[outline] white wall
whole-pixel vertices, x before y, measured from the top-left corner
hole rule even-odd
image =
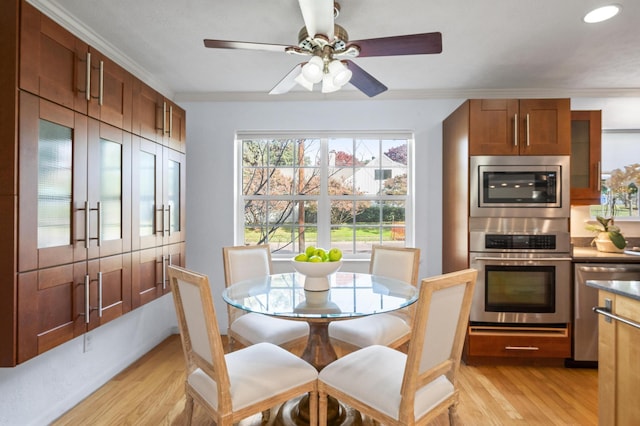
[[[415,153],[416,213],[415,245],[422,250],[419,278],[441,273],[441,193],[442,121],[465,100],[442,100],[379,101],[375,100],[355,101],[287,102],[181,102],[187,113],[187,266],[210,276],[220,327],[225,330],[227,325],[226,307],[220,295],[224,287],[222,259],[222,246],[234,244],[234,136],[236,131],[283,130],[410,130],[415,135]],[[360,264],[343,266],[351,270],[365,266]]]
[[[13,368],[0,368],[0,425],[9,426],[45,425],[54,420],[97,389],[118,373],[170,335],[178,332],[172,297],[167,295],[104,325],[92,331]],[[85,337],[90,339],[88,349],[85,351]]]

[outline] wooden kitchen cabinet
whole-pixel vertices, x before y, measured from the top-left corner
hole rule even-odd
[[[571,138],[572,142],[571,157],[571,205],[601,205],[601,140],[602,136],[601,111],[571,111]]]
[[[27,2],[23,1],[19,3],[21,8],[20,33],[20,48],[19,87],[24,90],[83,114],[87,113],[89,95],[87,89],[89,83],[87,79],[87,70],[91,65],[89,61],[89,46],[83,42],[52,20],[48,18]]]
[[[484,155],[570,155],[571,149],[570,99],[528,99],[524,100],[510,99],[475,99],[469,101],[469,155],[473,156]]]
[[[132,96],[133,76],[114,62],[91,46],[89,52],[91,65],[88,69],[90,79],[88,103],[88,115],[101,121],[131,132],[132,120]]]
[[[131,135],[121,130],[22,91],[20,122],[21,137],[20,150],[20,169],[22,173],[20,184],[20,211],[24,213],[20,222],[19,271],[47,267],[130,251],[131,245]]]
[[[599,394],[598,416],[600,425],[626,425],[637,424],[640,417],[640,407],[637,389],[640,382],[640,328],[614,320],[608,321],[605,316],[599,315],[599,356],[598,372]],[[608,299],[611,303],[611,313],[640,325],[640,301],[621,295],[599,290],[599,306],[604,307]]]
[[[472,364],[477,360],[484,360],[494,358],[509,358],[521,360],[532,359],[562,359],[571,357],[571,342],[569,326],[552,328],[548,327],[520,327],[498,326],[470,325],[468,331],[465,352],[466,363]]]
[[[18,274],[18,311],[19,317],[17,363],[23,362],[122,315],[131,310],[131,264],[130,253],[84,262],[80,262],[32,271]]]
[[[1,250],[6,260],[0,266],[0,367],[12,367],[123,315],[148,301],[146,276],[152,276],[151,287],[159,287],[156,297],[168,292],[168,282],[162,278],[169,263],[185,265],[185,138],[185,111],[150,88],[134,92],[135,79],[117,64],[61,27],[24,0],[11,0],[4,5],[0,21],[0,54],[4,59],[0,89],[0,137],[0,210]],[[142,162],[148,159],[153,156],[149,170],[141,171]],[[152,105],[150,110],[133,108],[142,104]]]
[[[41,97],[130,132],[132,119],[132,75],[98,51],[80,40],[62,27],[27,3],[22,1],[21,23],[20,56],[20,88]]]

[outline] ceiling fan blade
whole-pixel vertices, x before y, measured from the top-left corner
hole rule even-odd
[[[269,94],[283,94],[288,92],[297,84],[295,80],[296,77],[301,74],[303,63],[300,63],[293,68],[288,74],[273,87]]]
[[[251,42],[231,41],[221,40],[205,39],[204,42],[205,47],[210,48],[240,49],[257,50],[279,52],[285,52],[285,49],[290,46],[285,45],[281,45],[262,43]]]
[[[334,37],[334,0],[298,0],[307,32],[310,37],[320,34],[327,36],[330,41],[332,41]]]
[[[351,70],[352,76],[349,82],[369,97],[373,97],[387,90],[387,87],[352,61],[344,61],[345,65]]]
[[[357,45],[360,49],[359,57],[391,56],[425,54],[433,54],[442,52],[442,36],[440,32],[426,33],[400,36],[384,37],[380,38],[351,41],[348,45]]]

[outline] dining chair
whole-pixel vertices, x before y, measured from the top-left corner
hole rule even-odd
[[[427,424],[448,410],[450,425],[458,421],[456,410],[459,390],[456,378],[459,367],[477,274],[473,268],[421,280],[416,312],[407,354],[385,346],[375,345],[363,348],[338,359],[320,371],[318,380],[319,400],[319,424],[324,426],[327,420],[325,412],[328,394],[383,425],[402,425]]]
[[[345,354],[363,347],[377,344],[397,348],[407,343],[410,336],[414,309],[410,307],[398,311],[342,321],[332,322],[329,327],[329,335],[336,350],[340,354]],[[393,278],[417,285],[420,259],[420,248],[393,247],[378,245],[373,245],[369,270],[370,274]]]
[[[297,356],[278,346],[270,343],[258,343],[225,355],[207,276],[176,266],[168,266],[168,274],[176,310],[187,370],[185,385],[186,402],[185,407],[186,424],[191,424],[195,401],[204,408],[218,426],[230,426],[242,419],[268,410],[295,397],[309,393],[310,415],[310,425],[317,425],[317,369]]]
[[[305,346],[309,333],[309,327],[307,322],[281,319],[255,313],[249,313],[227,304],[229,345],[232,350],[236,341],[244,347],[258,343],[265,342],[273,343],[293,352],[301,352]],[[223,247],[223,257],[225,284],[226,288],[240,281],[269,275],[272,271],[270,245],[265,245]]]

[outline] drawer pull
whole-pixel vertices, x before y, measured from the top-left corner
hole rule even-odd
[[[539,350],[539,347],[531,346],[507,346],[506,345],[505,350],[510,350],[529,351],[535,351]]]

